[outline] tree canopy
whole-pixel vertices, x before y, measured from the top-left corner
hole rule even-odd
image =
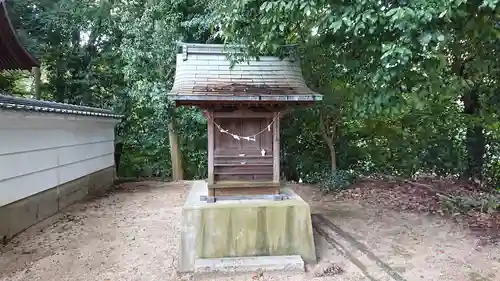
[[[500,63],[499,59],[500,9],[497,0],[411,1],[364,0],[360,1],[288,0],[265,1],[261,0],[172,0],[168,1],[146,0],[121,1],[111,0],[65,0],[47,1],[20,0],[7,2],[12,21],[25,45],[42,63],[42,99],[113,108],[126,116],[116,131],[118,139],[123,142],[123,155],[119,173],[126,176],[145,176],[172,177],[169,137],[178,136],[185,178],[202,178],[206,176],[206,121],[197,109],[173,107],[164,96],[171,86],[175,69],[176,42],[244,44],[247,56],[280,55],[284,45],[295,44],[301,58],[303,74],[309,86],[325,96],[324,101],[313,108],[297,109],[282,119],[282,168],[288,179],[318,182],[329,180],[340,182],[352,175],[387,174],[409,177],[422,173],[471,179],[494,188],[500,181]],[[26,73],[9,72],[0,74],[2,88],[15,95],[32,95],[32,76]]]

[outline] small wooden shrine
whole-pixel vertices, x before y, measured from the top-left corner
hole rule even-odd
[[[22,45],[10,20],[6,5],[5,0],[0,0],[0,71],[5,70],[15,70],[19,69],[26,70],[31,70],[32,67],[39,67],[39,62],[31,56],[31,55]]]
[[[322,99],[321,95],[308,88],[302,76],[299,62],[293,55],[281,59],[269,56],[234,65],[231,69],[227,54],[235,50],[224,49],[224,45],[206,44],[193,44],[181,43],[182,51],[177,55],[176,72],[174,84],[168,95],[170,99],[175,101],[177,106],[197,106],[203,109],[208,122],[208,200],[213,203],[218,196],[263,195],[275,195],[280,193],[280,119],[285,109],[291,105],[309,105]]]

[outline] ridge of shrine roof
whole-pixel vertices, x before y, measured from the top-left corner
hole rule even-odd
[[[234,51],[238,51],[237,48],[226,47],[221,44],[201,44],[179,43],[183,51],[177,54],[175,81],[172,88],[168,94],[169,99],[176,101],[178,105],[193,105],[210,102],[220,102],[281,103],[293,103],[297,104],[310,103],[322,100],[322,95],[315,92],[308,87],[302,75],[299,60],[292,55],[281,59],[273,56],[261,56],[257,59],[253,57],[244,62],[236,63],[231,67],[230,55]]]

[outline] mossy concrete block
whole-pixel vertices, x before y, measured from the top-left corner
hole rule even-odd
[[[33,197],[29,197],[24,200],[20,200],[10,204],[0,207],[0,211],[2,220],[0,223],[3,225],[0,229],[2,231],[0,234],[3,241],[4,236],[6,240],[18,233],[26,229],[37,222],[38,202]]]
[[[30,196],[4,206],[0,206],[0,243],[9,240],[15,235],[41,221],[50,217],[65,208],[85,198],[89,192],[90,186],[93,186],[95,192],[107,190],[113,184],[115,172],[115,166],[110,167],[63,184]]]
[[[54,188],[47,190],[38,194],[36,198],[38,198],[36,200],[38,203],[38,210],[37,219],[39,220],[43,220],[47,218],[52,216],[58,212],[58,192],[57,188]]]
[[[105,194],[113,185],[116,175],[116,170],[114,166],[113,167],[99,171],[95,173],[89,175],[89,180],[88,193],[89,195],[100,196]]]
[[[234,257],[270,256],[300,255],[306,263],[316,262],[315,250],[309,205],[291,190],[286,188],[281,191],[290,195],[290,199],[281,201],[263,200],[230,200],[211,203],[200,201],[200,195],[207,195],[207,184],[203,181],[195,181],[182,211],[181,244],[179,266],[180,272],[194,271],[195,259],[202,259]]]

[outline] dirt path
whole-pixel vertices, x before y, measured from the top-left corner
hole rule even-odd
[[[188,183],[178,184],[153,182],[128,183],[109,196],[80,203],[69,208],[61,214],[53,224],[43,229],[31,229],[17,237],[8,245],[0,248],[0,281],[69,280],[155,280],[178,280],[175,270],[177,260],[179,231],[181,209],[188,190]],[[320,213],[331,223],[321,224],[314,220],[329,238],[316,236],[318,255],[324,260],[333,262],[341,266],[345,272],[336,276],[316,278],[306,275],[287,276],[282,274],[266,275],[263,280],[323,280],[362,281],[366,280],[445,281],[500,281],[500,249],[490,246],[479,246],[466,232],[447,222],[420,216],[367,208],[352,202],[319,202],[312,200],[311,190],[299,186],[306,200],[310,200],[314,213]],[[252,280],[252,275],[244,275],[195,278],[199,281]],[[390,275],[384,265],[394,272]]]
[[[110,196],[77,204],[67,209],[57,222],[42,232],[37,233],[33,230],[22,234],[6,247],[1,249],[0,262],[0,281],[33,280],[172,280],[173,266],[177,253],[180,211],[187,191],[187,184],[143,183],[126,184]]]
[[[359,280],[375,280],[406,281],[427,280],[487,281],[500,281],[500,247],[496,245],[485,245],[467,230],[454,223],[432,216],[395,212],[379,206],[346,200],[338,201],[319,196],[319,189],[307,186],[295,186],[294,188],[301,196],[309,201],[313,214],[313,225],[323,234],[316,238],[317,248],[321,249],[318,254],[323,260],[331,260],[344,266],[347,272],[361,271],[365,278]]]

